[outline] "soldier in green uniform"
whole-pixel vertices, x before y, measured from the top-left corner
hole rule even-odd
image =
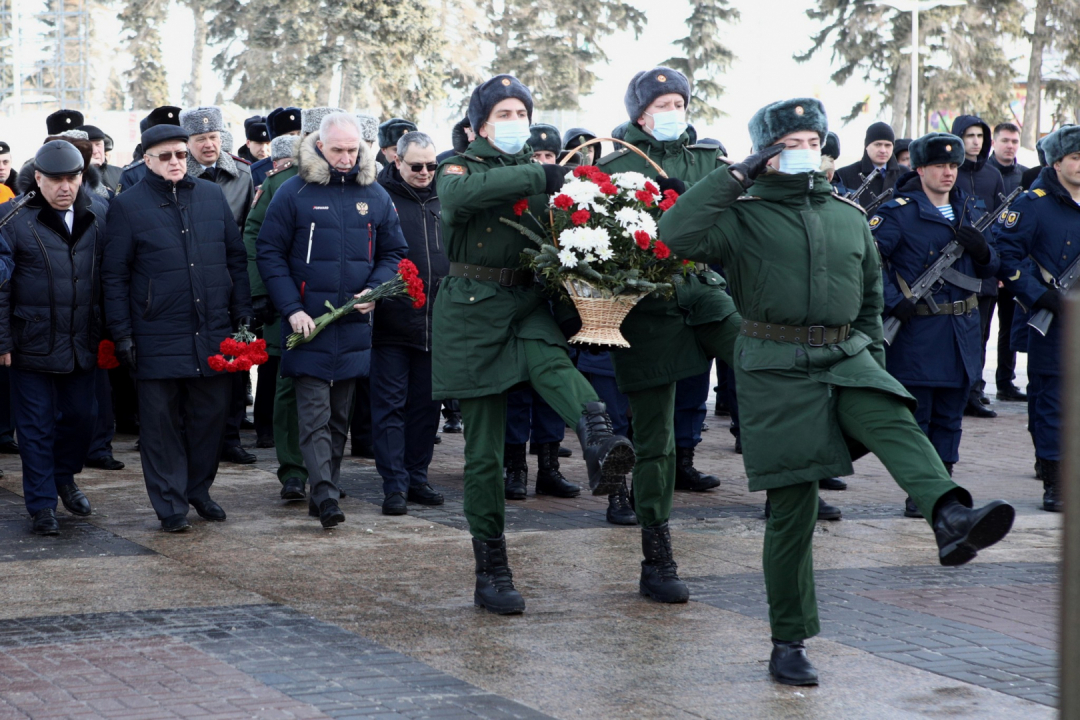
[[[243,237],[248,257],[249,280],[251,284],[253,310],[264,319],[264,334],[268,354],[281,355],[281,318],[274,310],[256,263],[256,242],[272,197],[280,186],[299,172],[299,161],[294,151],[284,155],[285,144],[298,148],[299,136],[283,135],[272,140],[272,156],[276,142],[282,156],[274,156],[274,169],[268,172],[257,192],[245,223]],[[296,397],[292,378],[278,376],[274,396],[273,422],[274,445],[279,465],[277,473],[281,485],[280,498],[287,501],[297,501],[306,499],[305,487],[308,475],[300,450]],[[334,112],[344,112],[336,108],[323,107],[302,110],[300,127],[303,136],[317,131],[323,117]]]
[[[472,534],[476,568],[475,604],[498,614],[522,613],[525,603],[514,587],[507,561],[504,528],[503,446],[506,422],[506,390],[528,382],[568,423],[577,427],[593,494],[608,495],[634,464],[634,450],[628,439],[612,434],[611,421],[589,382],[575,369],[567,354],[567,344],[531,271],[520,269],[522,251],[532,244],[516,230],[500,222],[500,218],[520,220],[514,205],[526,201],[538,217],[546,209],[548,196],[562,188],[565,171],[557,166],[534,163],[527,143],[533,103],[530,91],[511,75],[498,75],[474,90],[467,114],[477,136],[465,151],[444,159],[437,172],[450,268],[435,302],[433,336],[433,395],[435,399],[459,398],[465,435],[464,510]]]
[[[686,489],[707,489],[720,484],[718,479],[698,473],[692,466],[693,448],[677,448],[674,422],[678,381],[707,375],[712,356],[729,361],[738,329],[738,315],[720,274],[703,269],[677,278],[675,296],[667,299],[654,296],[643,298],[622,323],[622,333],[632,347],[611,352],[618,389],[629,397],[637,462],[632,479],[634,507],[642,533],[643,558],[639,589],[642,594],[660,602],[679,603],[688,601],[690,591],[678,577],[668,526],[678,474],[677,459],[683,459],[695,481]],[[715,146],[691,145],[684,116],[690,95],[690,84],[683,74],[671,68],[659,67],[633,76],[624,99],[630,122],[623,137],[659,164],[670,177],[656,179],[660,189],[681,192],[725,164]],[[624,147],[596,162],[606,173],[637,172],[655,178],[657,171],[637,154]]]
[[[828,130],[824,109],[816,99],[804,98],[774,103],[758,111],[749,123],[755,154],[730,168],[719,168],[693,187],[660,221],[660,234],[676,253],[695,260],[723,263],[743,319],[733,364],[736,374],[745,465],[751,491],[765,490],[773,508],[764,539],[763,564],[773,638],[770,672],[782,684],[816,685],[818,674],[807,658],[803,641],[819,632],[811,549],[820,477],[852,474],[852,459],[872,451],[921,510],[935,532],[941,565],[961,565],[1008,533],[1014,516],[1013,508],[1000,500],[974,511],[970,493],[952,482],[941,460],[912,415],[913,399],[885,370],[881,320],[883,304],[881,263],[861,208],[833,194],[820,165],[820,148]]]

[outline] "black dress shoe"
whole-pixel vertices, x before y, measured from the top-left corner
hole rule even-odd
[[[922,519],[924,516],[914,502],[911,497],[907,497],[905,501],[904,518]]]
[[[382,505],[382,514],[394,516],[407,514],[406,494],[401,492],[392,492],[385,495]]]
[[[736,435],[735,441],[734,452],[737,454],[743,454],[743,450],[741,442],[741,437]]]
[[[275,447],[275,443],[273,435],[264,435],[266,434],[257,436],[256,447],[265,449]]]
[[[371,459],[375,457],[372,445],[354,441],[352,444],[350,453],[352,457],[361,457]]]
[[[87,498],[74,482],[70,484],[57,486],[57,494],[66,509],[74,515],[85,517],[90,515],[92,511],[91,506]]]
[[[238,445],[230,445],[223,448],[221,455],[221,461],[246,465],[251,464],[255,464],[258,460],[257,456],[248,452]]]
[[[823,490],[838,491],[844,491],[848,489],[848,486],[846,482],[838,478],[832,477],[834,478],[826,478],[819,481],[819,489]]]
[[[301,478],[293,477],[287,479],[282,486],[280,493],[281,499],[288,501],[301,500],[305,499],[306,495],[305,488],[305,480]]]
[[[164,532],[174,533],[186,531],[191,527],[185,515],[176,514],[161,520],[161,525]]]
[[[329,498],[321,503],[319,507],[319,517],[323,528],[327,529],[332,528],[345,521],[345,515],[340,509],[336,500]]]
[[[220,522],[225,521],[227,517],[225,512],[220,505],[211,499],[207,498],[206,500],[190,499],[190,504],[196,511],[199,516],[208,521]]]
[[[431,506],[436,506],[444,504],[444,499],[443,495],[433,489],[431,485],[427,483],[411,486],[410,487],[407,494],[407,500],[414,503]]]
[[[981,389],[978,394],[978,402],[984,406],[988,406],[990,404],[990,400]]]
[[[117,460],[111,455],[106,455],[100,457],[87,459],[84,464],[87,467],[111,471],[115,471],[123,469],[126,465],[122,462]]]
[[[1028,398],[1027,394],[1011,384],[1003,387],[999,387],[996,396],[998,401],[1025,402]]]
[[[963,414],[965,416],[987,419],[996,418],[998,413],[976,401],[969,401],[965,407]]]
[[[942,566],[955,566],[965,564],[975,557],[978,551],[999,541],[1010,531],[1015,515],[1014,507],[1001,500],[995,500],[981,508],[975,509],[966,507],[952,497],[946,496],[935,510],[933,525],[936,540],[939,547],[939,561]]]
[[[773,648],[769,664],[769,672],[776,681],[786,685],[801,686],[818,685],[818,674],[806,655],[805,647],[802,641],[788,642],[772,639]]]
[[[55,514],[55,510],[51,508],[46,508],[32,516],[32,532],[37,535],[48,536],[54,536],[59,535],[59,524]]]
[[[14,440],[11,440],[0,443],[0,453],[7,454],[18,454],[19,448],[17,444]]]
[[[452,414],[446,419],[441,432],[455,434],[462,433],[462,429],[461,416],[458,414]]]

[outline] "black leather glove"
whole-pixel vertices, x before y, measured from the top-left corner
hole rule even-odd
[[[670,189],[673,190],[680,196],[686,192],[686,185],[681,179],[672,177],[664,178],[659,178],[655,179],[661,194]]]
[[[1054,289],[1049,289],[1032,303],[1032,310],[1038,310],[1045,309],[1056,315],[1061,315],[1063,311],[1063,297],[1061,293]]]
[[[749,188],[757,177],[764,171],[770,159],[780,154],[785,148],[784,143],[778,143],[745,158],[742,162],[732,165],[729,170],[733,177],[741,183],[744,188]]]
[[[239,331],[242,327],[250,331],[252,326],[253,318],[249,316],[241,316],[236,322],[234,327],[234,331]]]
[[[985,236],[972,226],[964,225],[957,229],[956,233],[958,242],[975,262],[982,265],[988,263],[991,258],[989,247],[987,242]]]
[[[892,309],[891,316],[895,317],[903,323],[909,321],[916,313],[916,302],[910,299],[905,297]]]
[[[257,324],[265,326],[274,322],[276,318],[276,313],[273,305],[268,296],[257,296],[252,299],[252,303],[253,313]]]
[[[120,362],[131,371],[135,372],[137,368],[136,363],[136,352],[132,338],[126,337],[115,341],[115,355]]]
[[[550,195],[557,193],[563,186],[568,169],[554,164],[545,164],[541,166],[544,171],[546,178],[546,183],[544,193]]]

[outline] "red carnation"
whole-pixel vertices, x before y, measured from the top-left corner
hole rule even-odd
[[[109,340],[101,340],[99,344],[97,364],[99,368],[107,370],[117,368],[120,364],[115,355],[115,344]]]
[[[417,309],[423,307],[426,302],[426,295],[421,291],[416,295],[413,303],[413,307]]]
[[[415,264],[411,261],[407,259],[402,259],[398,265],[398,272],[404,280],[405,279],[411,277],[418,277],[418,270]]]
[[[687,266],[685,265],[690,265],[692,261],[688,259],[683,259],[682,261],[682,265]]]
[[[650,181],[646,181],[644,190],[654,195],[661,195],[659,188]]]
[[[658,240],[653,249],[654,255],[659,259],[666,259],[671,255],[670,250],[663,242]]]
[[[639,230],[634,233],[635,241],[640,249],[647,250],[650,245],[651,239],[647,232],[643,230]]]
[[[571,220],[574,225],[583,225],[590,219],[591,215],[590,210],[582,209],[571,214]]]
[[[225,359],[223,355],[213,355],[208,358],[208,363],[211,369],[218,372],[226,370],[229,364]]]
[[[616,195],[618,192],[618,188],[613,184],[609,181],[605,181],[607,182],[601,183],[599,188],[601,193],[607,195]]]
[[[265,351],[267,346],[265,339],[259,338],[248,344],[249,350],[260,351]]]
[[[516,215],[520,217],[527,210],[529,205],[529,201],[527,198],[523,198],[515,203],[513,206],[513,211]]]
[[[592,171],[589,175],[589,179],[593,182],[598,185],[610,182],[611,176],[594,167]]]
[[[554,204],[556,208],[563,210],[567,210],[573,206],[574,202],[572,198],[565,194],[560,194],[554,198],[553,204]]]
[[[573,170],[573,176],[577,178],[587,177],[591,177],[593,173],[597,171],[597,167],[590,165],[580,165]]]
[[[635,198],[640,201],[646,205],[646,207],[650,207],[653,203],[654,195],[646,190],[640,190],[635,192]]]
[[[669,209],[675,204],[679,196],[675,190],[669,189],[664,192],[664,199],[657,205],[661,210],[666,212]]]
[[[246,357],[250,360],[253,365],[260,365],[269,361],[269,355],[264,351],[257,351],[255,352],[249,352]]]

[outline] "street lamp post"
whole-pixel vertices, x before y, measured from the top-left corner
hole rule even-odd
[[[910,127],[911,137],[916,138],[920,136],[919,123],[920,116],[919,105],[919,13],[938,7],[967,5],[967,0],[925,0],[921,2],[900,0],[876,0],[875,4],[890,6],[902,12],[911,12],[911,74]]]

